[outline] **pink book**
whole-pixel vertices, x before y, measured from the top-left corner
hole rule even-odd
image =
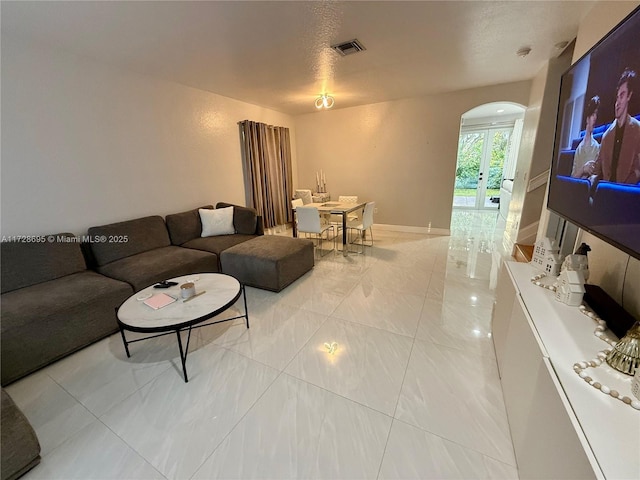
[[[176,299],[168,295],[163,293],[159,293],[154,295],[148,299],[144,301],[144,303],[155,310],[159,309],[168,305],[176,301]]]

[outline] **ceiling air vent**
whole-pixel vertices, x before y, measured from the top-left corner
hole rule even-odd
[[[334,45],[330,46],[342,56],[350,55],[367,49],[356,39],[354,39],[349,41]]]

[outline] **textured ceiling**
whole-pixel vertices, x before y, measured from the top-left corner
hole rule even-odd
[[[58,48],[124,69],[161,78],[291,114],[315,112],[313,104],[317,95],[325,92],[334,96],[338,108],[522,80],[533,78],[548,59],[561,53],[554,44],[574,39],[581,20],[595,2],[495,1],[340,2],[272,1],[128,2],[1,2],[2,41],[27,41]],[[332,44],[358,38],[368,50],[343,58],[328,47]],[[518,58],[514,52],[524,46],[532,47],[531,55]]]

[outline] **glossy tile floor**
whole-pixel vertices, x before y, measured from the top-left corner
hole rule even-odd
[[[63,479],[219,479],[502,478],[518,478],[490,333],[490,317],[494,293],[490,287],[501,254],[501,232],[494,212],[454,211],[450,237],[374,231],[375,246],[362,255],[329,255],[317,261],[313,270],[279,294],[249,288],[247,292],[251,329],[236,321],[196,330],[188,360],[189,384],[183,382],[175,337],[164,337],[132,345],[132,357],[127,360],[119,335],[113,335],[14,384],[7,389],[34,426],[42,446],[42,462],[24,478]],[[337,342],[337,350],[331,355],[323,344]]]

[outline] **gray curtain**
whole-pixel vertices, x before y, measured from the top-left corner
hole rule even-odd
[[[250,191],[249,199],[252,207],[256,209],[263,218],[265,227],[269,228],[291,222],[292,214],[289,202],[293,195],[292,182],[292,166],[289,129],[246,120],[239,123],[240,129],[246,184]]]

